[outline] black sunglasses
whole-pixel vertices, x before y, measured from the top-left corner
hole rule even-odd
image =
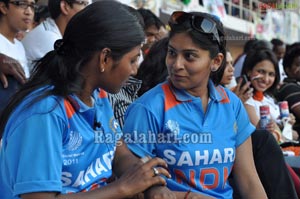
[[[220,47],[221,45],[221,43],[218,31],[216,22],[211,19],[204,16],[200,16],[189,13],[188,13],[181,11],[176,11],[174,12],[173,12],[169,20],[169,24],[172,28],[172,25],[179,25],[187,21],[187,20],[191,20],[191,22],[192,28],[199,32],[207,34],[213,34],[219,45]]]

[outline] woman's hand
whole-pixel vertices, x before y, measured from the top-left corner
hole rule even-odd
[[[166,170],[167,166],[166,162],[163,159],[159,158],[154,158],[142,164],[137,164],[131,168],[129,169],[122,175],[120,177],[115,183],[119,185],[121,188],[124,198],[129,197],[131,197],[140,192],[142,192],[147,189],[155,185],[164,186],[166,185],[166,180],[162,177],[164,176],[168,178],[170,178],[171,177],[168,171]],[[160,191],[159,195],[164,197],[161,198],[166,198],[167,195],[173,196],[166,192],[166,193],[162,194]]]
[[[253,92],[253,88],[250,87],[251,82],[247,82],[246,84],[242,85],[242,78],[240,78],[237,85],[232,91],[240,98],[243,103],[247,101],[251,96],[252,98]]]
[[[289,121],[288,122],[292,125],[294,125],[296,122],[295,116],[291,113],[289,115]]]
[[[276,120],[269,120],[271,121],[267,124],[266,129],[267,130],[272,133],[272,134],[278,142],[282,141],[282,137],[280,128],[279,127],[275,121]]]

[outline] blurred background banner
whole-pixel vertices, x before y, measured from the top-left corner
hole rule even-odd
[[[206,10],[211,14],[213,14],[217,16],[223,21],[226,16],[226,12],[224,4],[224,1],[222,0],[203,0],[203,5]]]

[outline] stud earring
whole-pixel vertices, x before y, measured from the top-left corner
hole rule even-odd
[[[102,74],[105,70],[105,68],[102,68],[101,70]]]

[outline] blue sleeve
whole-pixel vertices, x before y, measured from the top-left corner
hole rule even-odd
[[[155,148],[156,148],[157,132],[160,132],[160,129],[157,117],[151,112],[143,105],[138,103],[134,103],[129,106],[125,115],[125,122],[123,128],[123,136],[124,140],[127,144],[129,149],[135,154],[140,157],[148,156],[155,157],[156,153]]]
[[[36,114],[29,117],[17,124],[16,128],[12,129],[5,145],[3,145],[5,151],[8,171],[9,183],[12,185],[14,197],[21,194],[33,192],[43,192],[47,191],[56,192],[61,192],[62,188],[61,178],[62,160],[63,133],[66,129],[66,126],[62,119],[55,114],[50,113],[44,114]]]
[[[243,103],[242,103],[239,99],[235,101],[236,108],[235,112],[236,116],[237,127],[236,142],[236,147],[240,146],[243,143],[248,139],[255,130],[255,128],[250,121],[248,114],[244,107]]]

